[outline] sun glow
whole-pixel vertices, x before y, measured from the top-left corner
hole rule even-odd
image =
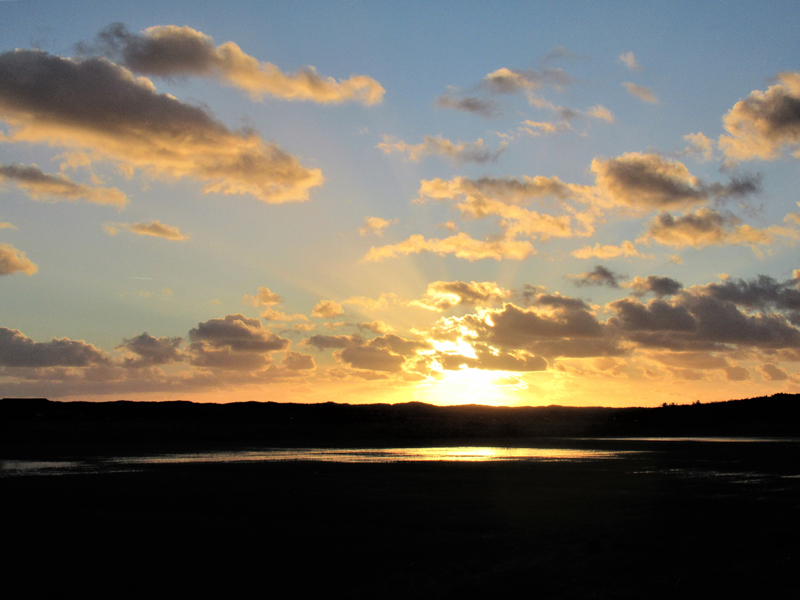
[[[525,390],[527,386],[524,381],[511,372],[503,371],[490,371],[464,367],[454,370],[442,370],[440,375],[435,380],[420,383],[416,392],[417,399],[424,402],[440,405],[475,404],[498,406],[513,405],[518,401],[518,392]]]

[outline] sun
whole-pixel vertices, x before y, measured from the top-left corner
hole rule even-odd
[[[475,404],[497,406],[514,405],[518,399],[518,392],[527,388],[526,383],[514,373],[502,371],[490,371],[463,367],[459,369],[441,371],[435,379],[420,383],[415,390],[416,400],[437,405],[450,405]]]

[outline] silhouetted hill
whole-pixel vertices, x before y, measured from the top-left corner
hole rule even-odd
[[[158,402],[61,402],[38,398],[0,400],[0,453],[6,456],[98,453],[155,452],[171,450],[238,448],[250,446],[358,446],[486,444],[515,445],[531,438],[623,437],[743,436],[800,437],[800,395],[778,394],[774,396],[703,404],[662,406],[654,408],[548,407],[492,407],[477,405],[439,407],[421,403],[357,405],[331,403],[313,404],[254,402],[220,404],[180,401]]]

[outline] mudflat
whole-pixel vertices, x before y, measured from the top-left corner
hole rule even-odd
[[[305,462],[138,464],[86,473],[0,477],[4,511],[2,537],[11,557],[5,561],[4,585],[17,597],[94,592],[110,597],[145,594],[155,596],[209,592],[218,595],[392,597],[484,597],[512,593],[541,598],[795,597],[800,558],[800,443],[793,441],[747,442],[646,441],[604,440],[582,442],[595,448],[636,451],[613,458],[556,462],[419,462],[368,464]]]

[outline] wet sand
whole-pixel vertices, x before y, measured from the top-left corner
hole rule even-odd
[[[795,597],[799,566],[800,443],[623,442],[610,440],[584,443],[603,449],[637,449],[645,446],[652,451],[605,460],[553,462],[347,464],[317,462],[141,465],[104,473],[0,478],[4,509],[2,540],[13,556],[4,563],[4,585],[18,597],[63,594],[69,589],[108,596],[189,594],[200,591],[231,596],[343,595],[350,597],[485,597],[511,593],[541,598]]]

